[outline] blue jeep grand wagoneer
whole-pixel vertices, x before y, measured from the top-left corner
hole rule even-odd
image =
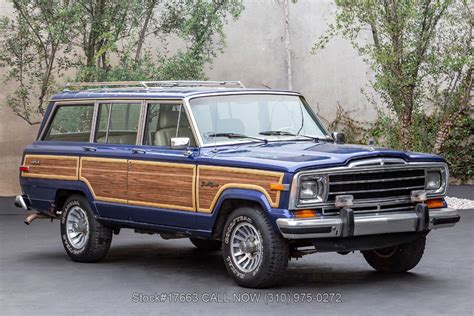
[[[447,188],[448,170],[443,159],[439,156],[366,146],[343,144],[343,134],[329,134],[300,94],[287,91],[246,89],[238,82],[130,82],[75,84],[52,98],[35,142],[26,148],[20,170],[22,193],[16,199],[16,206],[35,211],[25,219],[27,224],[37,218],[59,219],[63,246],[73,261],[94,262],[106,256],[114,233],[118,234],[121,228],[131,228],[138,232],[157,233],[164,238],[189,238],[196,247],[209,251],[222,249],[223,259],[229,273],[238,284],[248,287],[269,287],[283,278],[290,258],[312,253],[332,251],[344,254],[360,249],[369,264],[378,271],[403,272],[414,268],[422,258],[426,236],[432,229],[453,226],[459,219],[457,211],[447,207],[444,197]]]

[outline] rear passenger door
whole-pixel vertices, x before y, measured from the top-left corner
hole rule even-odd
[[[130,213],[127,207],[128,199],[127,184],[128,162],[136,145],[138,135],[142,101],[108,101],[99,103],[96,112],[96,123],[93,143],[86,148],[81,159],[80,179],[86,183],[94,194],[100,214],[104,217],[125,220],[130,220]]]
[[[185,109],[180,101],[150,101],[146,105],[143,136],[141,150],[133,154],[129,162],[128,181],[128,203],[136,207],[133,211],[133,220],[154,224],[181,227],[194,227],[195,223],[194,213],[196,209],[195,202],[196,163],[192,155],[185,156],[185,149],[171,149],[171,137],[190,137],[190,146],[189,150],[196,149],[194,138]]]

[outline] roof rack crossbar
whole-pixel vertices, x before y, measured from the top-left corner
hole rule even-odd
[[[236,86],[240,88],[245,88],[241,81],[198,81],[178,80],[176,81],[126,81],[104,82],[89,82],[67,83],[65,84],[64,89],[74,88],[95,87],[142,87],[146,89],[150,88],[171,87],[217,87]]]

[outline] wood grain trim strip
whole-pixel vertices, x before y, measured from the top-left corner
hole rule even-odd
[[[279,172],[262,170],[254,169],[239,168],[233,167],[210,166],[206,165],[202,165],[198,167],[201,170],[206,170],[221,171],[237,173],[249,174],[256,175],[276,176],[280,177],[282,182],[283,177],[283,173]]]
[[[140,165],[163,166],[168,167],[188,169],[193,169],[192,186],[191,192],[192,196],[192,207],[188,207],[177,205],[159,203],[145,202],[144,201],[128,200],[128,204],[132,205],[145,206],[168,209],[190,211],[196,211],[196,176],[197,170],[196,165],[192,164],[175,163],[163,162],[152,161],[134,160],[129,160],[129,164]]]
[[[134,160],[129,160],[130,163],[140,165],[150,165],[163,166],[181,168],[185,168],[194,169],[197,167],[193,164],[176,163],[162,162],[154,161]]]
[[[268,193],[263,187],[256,185],[245,184],[233,183],[229,183],[220,187],[213,200],[209,209],[202,208],[198,208],[198,211],[201,212],[208,213],[212,213],[217,202],[220,196],[224,190],[234,188],[242,189],[246,189],[258,191],[264,194],[269,203],[272,207],[278,207],[279,203],[279,194],[278,192],[276,201],[273,201]]]
[[[158,208],[168,209],[175,210],[191,211],[195,211],[195,207],[187,207],[174,205],[155,203],[138,201],[130,200],[129,199],[128,204],[132,205],[141,206],[148,206]]]
[[[214,209],[216,204],[224,190],[233,188],[246,189],[258,191],[264,194],[267,200],[271,207],[278,207],[280,202],[280,196],[281,192],[277,190],[275,201],[273,201],[268,192],[270,188],[266,189],[259,185],[236,183],[229,183],[222,185],[216,193],[210,205],[209,209],[199,207],[199,189],[201,188],[196,188],[196,198],[197,208],[198,212],[212,213]],[[251,169],[229,167],[211,166],[199,166],[197,171],[197,175],[196,180],[198,184],[200,180],[200,170],[205,170],[222,171],[232,173],[236,173],[256,175],[269,176],[274,176],[279,178],[278,183],[282,185],[283,181],[284,173],[270,171]]]
[[[91,184],[86,178],[82,176],[83,162],[84,161],[106,162],[108,161],[113,162],[123,162],[127,163],[127,159],[105,158],[83,157],[80,160],[79,176],[79,180],[84,182],[87,186],[91,192],[95,200],[100,201],[116,203],[128,204],[126,203],[129,202],[125,199],[118,199],[114,198],[104,197],[97,196]]]
[[[67,160],[74,161],[76,165],[75,176],[68,176],[53,174],[43,174],[31,172],[27,172],[21,171],[21,177],[38,178],[48,179],[61,180],[78,180],[79,174],[79,157],[73,156],[69,156],[47,155],[25,155],[22,166],[26,166],[26,161],[29,159],[39,159],[62,160]],[[63,167],[54,167],[56,168],[60,168],[69,169]]]

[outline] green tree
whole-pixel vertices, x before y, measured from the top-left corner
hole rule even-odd
[[[7,97],[5,105],[30,124],[36,124],[40,122],[50,95],[56,91],[58,83],[65,80],[65,74],[82,81],[127,80],[197,79],[204,77],[204,67],[224,48],[225,38],[223,29],[229,17],[236,19],[243,9],[241,0],[96,0],[10,0],[14,10],[14,17],[0,17],[0,67],[7,68],[6,82],[14,82],[19,87]],[[176,41],[176,37],[185,43],[185,48],[174,52],[167,51],[169,37]],[[151,37],[158,38],[163,45],[153,51],[146,41]]]
[[[48,101],[48,97],[54,89],[55,83],[59,73],[66,70],[74,63],[71,54],[73,50],[73,44],[70,37],[73,33],[79,10],[73,1],[41,1],[13,0],[12,4],[16,14],[15,18],[0,17],[0,66],[8,68],[5,80],[16,82],[17,86],[15,90],[7,96],[6,103],[16,114],[30,124],[40,124],[38,117],[44,114],[45,105]]]
[[[372,68],[375,78],[371,84],[388,112],[380,110],[380,119],[377,126],[385,128],[384,138],[389,146],[402,148],[406,150],[420,150],[441,153],[446,142],[451,138],[455,125],[463,119],[470,111],[470,93],[472,86],[472,35],[473,20],[468,1],[433,0],[380,0],[362,1],[336,0],[336,20],[314,46],[313,52],[323,48],[336,34],[350,40],[353,46]],[[363,40],[363,35],[368,35],[372,40]]]

